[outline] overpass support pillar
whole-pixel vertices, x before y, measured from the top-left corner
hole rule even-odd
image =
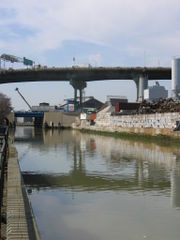
[[[77,90],[79,90],[79,100],[80,110],[82,107],[82,90],[87,87],[87,85],[86,81],[82,80],[71,79],[70,82],[70,83],[74,89],[74,109],[76,112],[77,108]]]
[[[148,78],[146,76],[140,75],[138,79],[136,80],[135,81],[137,88],[137,100],[138,102],[142,102],[144,99],[144,90],[148,88]]]
[[[77,96],[77,88],[74,88],[74,109],[76,110]]]
[[[84,89],[79,89],[80,99],[79,97],[80,101],[80,108],[82,108],[82,90]]]

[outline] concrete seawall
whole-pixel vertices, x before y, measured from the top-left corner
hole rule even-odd
[[[33,215],[29,199],[25,189],[18,162],[18,157],[16,149],[12,145],[9,148],[9,153],[7,173],[7,197],[6,195],[7,201],[7,207],[6,211],[7,213],[7,217],[6,238],[9,239],[17,240],[24,239],[33,240],[40,239],[39,235]]]
[[[113,115],[109,112],[102,111],[97,114],[97,118],[95,123],[96,124],[91,126],[89,121],[83,120],[82,120],[80,125],[77,127],[80,129],[84,129],[97,131],[110,132],[118,132],[133,133],[149,135],[155,136],[157,135],[161,135],[175,137],[180,137],[180,131],[174,131],[175,127],[176,128],[180,121],[180,114],[179,112],[171,113],[164,113],[133,115],[121,115],[117,116]]]
[[[100,132],[107,132],[114,133],[112,132],[125,133],[129,133],[145,135],[156,136],[164,136],[175,137],[179,137],[180,139],[180,132],[174,132],[173,130],[169,129],[162,129],[144,128],[125,128],[121,127],[115,128],[106,126],[106,127],[82,125],[80,126],[76,127],[73,127],[74,129],[95,131]]]
[[[167,113],[144,114],[126,115],[113,115],[112,116],[110,112],[104,112],[102,111],[97,114],[96,125],[99,126],[110,126],[114,127],[131,128],[143,128],[164,129],[171,129],[175,128],[177,120],[178,121],[180,121],[180,114],[179,112]]]
[[[79,116],[79,114],[73,113],[56,112],[45,112],[44,115],[43,126],[46,126],[51,128],[56,127],[54,128],[67,127],[71,127],[74,122],[78,120]]]

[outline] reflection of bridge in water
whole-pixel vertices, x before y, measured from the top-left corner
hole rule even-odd
[[[38,174],[28,173],[24,172],[23,175],[24,181],[26,185],[30,186],[37,189],[48,188],[67,188],[71,190],[85,191],[114,190],[125,190],[125,189],[129,191],[138,190],[146,191],[151,190],[164,190],[169,189],[171,185],[170,181],[164,182],[163,178],[161,182],[156,183],[155,181],[150,181],[148,180],[140,184],[138,177],[130,179],[121,179],[111,178],[111,176],[101,175],[103,176],[95,175],[90,175],[77,171],[73,171],[66,175],[60,175]]]
[[[157,191],[168,195],[171,189],[171,197],[173,206],[180,206],[180,193],[179,189],[180,179],[180,157],[179,150],[175,148],[159,146],[154,144],[147,144],[119,139],[110,138],[110,136],[106,142],[106,137],[83,134],[77,132],[64,130],[64,131],[53,130],[36,132],[33,128],[29,129],[26,129],[27,133],[30,138],[21,138],[21,136],[16,138],[17,143],[26,144],[33,148],[39,148],[43,151],[46,151],[45,145],[49,148],[63,144],[65,144],[68,151],[73,153],[73,161],[69,173],[55,174],[41,174],[33,172],[24,172],[23,175],[25,183],[33,188],[39,189],[46,188],[66,188],[73,191],[81,191],[86,190],[90,191],[111,190],[117,191],[126,190],[131,191],[135,190],[146,191]],[[91,172],[88,168],[84,153],[88,151],[92,154],[97,150],[103,155],[107,169],[105,173],[100,170],[97,172]],[[131,165],[132,172],[128,173],[128,166]],[[113,175],[108,173],[108,169],[115,172]],[[166,172],[171,172],[170,177]]]
[[[77,150],[76,145],[74,147],[74,162],[73,169],[67,175],[63,174],[61,175],[57,174],[53,175],[49,174],[40,174],[24,172],[23,175],[25,184],[38,189],[51,187],[52,188],[62,188],[66,187],[72,190],[88,191],[111,190],[121,190],[125,189],[129,191],[132,190],[145,190],[147,191],[153,188],[155,190],[164,190],[170,188],[170,183],[169,179],[162,179],[157,182],[152,177],[151,180],[149,178],[142,181],[142,177],[139,177],[139,164],[136,165],[135,176],[125,176],[127,177],[115,175],[114,176],[110,175],[106,175],[99,172],[97,174],[93,174],[86,172],[83,159],[82,157],[82,153],[80,149]]]

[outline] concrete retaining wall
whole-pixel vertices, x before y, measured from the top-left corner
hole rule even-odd
[[[173,130],[176,126],[178,121],[180,121],[180,114],[179,112],[171,113],[158,113],[154,114],[136,115],[127,115],[115,116],[111,116],[111,112],[104,110],[97,114],[96,123],[92,127],[88,121],[81,121],[81,124],[79,128],[84,129],[99,131],[114,132],[120,132],[135,133],[151,135],[155,136],[156,135],[160,135],[180,137],[180,131],[178,131],[174,132]]]
[[[44,115],[43,126],[47,125],[49,127],[71,127],[74,122],[78,121],[79,115],[75,114],[66,113],[60,112],[45,112]]]
[[[11,112],[8,116],[7,119],[8,119],[10,124],[13,125],[15,120],[14,113],[15,112]]]
[[[22,239],[26,240],[39,240],[40,238],[35,221],[30,204],[28,196],[26,192],[25,188],[21,174],[18,161],[18,157],[16,149],[11,144],[9,147],[8,169],[7,172],[8,177],[7,180],[7,223],[6,236],[8,240],[18,240]]]
[[[115,116],[111,116],[110,113],[101,113],[97,114],[96,125],[99,126],[124,127],[122,128],[145,128],[164,129],[174,129],[176,126],[176,122],[180,120],[180,113],[176,112],[174,113],[158,113],[154,114],[134,115],[129,115]]]

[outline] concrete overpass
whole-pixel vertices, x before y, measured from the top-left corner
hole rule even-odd
[[[12,83],[19,82],[30,82],[53,81],[69,81],[72,86],[73,86],[74,90],[74,98],[77,99],[77,89],[80,93],[80,100],[82,95],[82,91],[86,86],[86,82],[91,81],[117,80],[131,80],[135,81],[137,88],[137,98],[140,102],[143,98],[143,94],[144,90],[148,87],[148,80],[171,80],[171,68],[159,67],[82,67],[68,67],[66,68],[38,68],[26,69],[12,70],[14,69],[6,70],[0,70],[0,84]]]

